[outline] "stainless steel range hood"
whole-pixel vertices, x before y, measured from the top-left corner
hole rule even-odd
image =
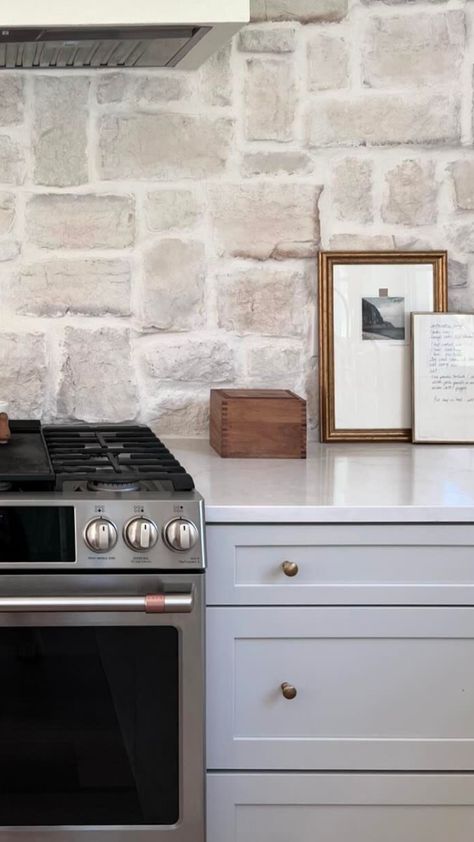
[[[249,0],[74,0],[15,0],[0,5],[0,69],[65,69],[175,67],[192,70],[197,67],[231,38],[249,19]]]

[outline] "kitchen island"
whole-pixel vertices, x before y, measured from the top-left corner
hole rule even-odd
[[[314,445],[307,460],[225,460],[199,440],[173,440],[169,446],[189,469],[206,502],[208,560],[207,581],[207,676],[208,842],[329,842],[405,841],[432,842],[471,840],[474,812],[474,448],[397,445]]]

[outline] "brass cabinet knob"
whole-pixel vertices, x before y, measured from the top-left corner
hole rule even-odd
[[[294,562],[288,561],[284,561],[281,566],[284,573],[287,577],[294,577],[298,574],[299,570],[298,565]]]
[[[283,695],[285,699],[289,700],[293,700],[296,696],[297,692],[296,688],[287,682],[281,683],[281,690]]]

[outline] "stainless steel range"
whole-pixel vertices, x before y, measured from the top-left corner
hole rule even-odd
[[[13,422],[11,440],[0,452],[0,840],[72,842],[87,839],[96,842],[167,842],[204,842],[203,634],[204,576],[205,560],[203,502],[188,474],[147,427],[123,426],[40,427],[38,422]]]

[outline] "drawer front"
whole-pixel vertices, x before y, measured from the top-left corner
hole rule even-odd
[[[207,701],[209,769],[274,769],[461,770],[474,769],[474,609],[468,608],[208,608],[207,615],[208,662]],[[295,687],[296,698],[285,698],[281,685],[289,696]]]
[[[349,775],[292,774],[208,774],[208,821],[207,842],[322,842],[432,842],[471,842],[474,823],[474,779],[472,775]]]
[[[207,541],[209,565],[207,575],[207,601],[209,605],[381,605],[412,604],[417,605],[474,604],[474,526],[468,525],[360,525],[274,525],[252,526],[240,525],[208,526]]]

